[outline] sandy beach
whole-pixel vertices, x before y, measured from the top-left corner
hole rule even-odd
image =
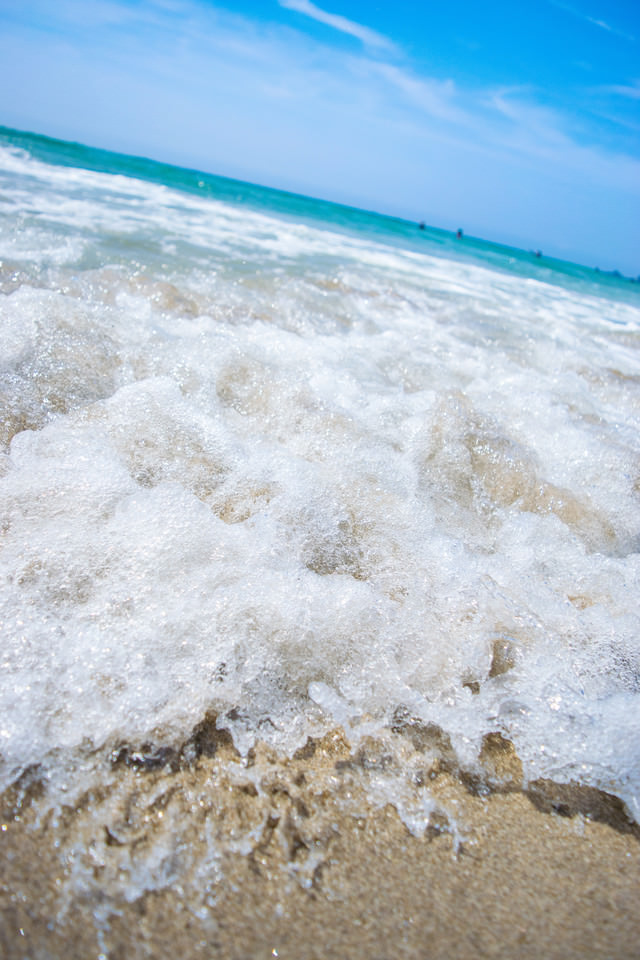
[[[522,788],[518,760],[508,742],[497,736],[484,745],[485,783],[449,768],[446,761],[433,761],[424,771],[438,806],[423,837],[411,835],[393,807],[368,808],[362,779],[385,760],[374,742],[352,754],[339,731],[307,746],[289,761],[260,746],[243,761],[226,734],[203,722],[182,752],[115,753],[109,783],[92,791],[72,807],[45,814],[46,798],[33,775],[2,795],[1,944],[5,960],[24,958],[234,958],[448,958],[630,958],[640,956],[640,829],[628,821],[618,800],[594,789],[538,781]],[[158,859],[160,849],[169,859],[166,886],[130,898],[128,879]]]

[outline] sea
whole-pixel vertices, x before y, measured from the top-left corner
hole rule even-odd
[[[122,749],[156,751],[180,746],[207,715],[230,734],[241,757],[261,743],[288,757],[308,742],[338,728],[355,750],[364,737],[384,740],[408,722],[441,731],[460,769],[478,773],[487,735],[512,742],[527,780],[542,778],[596,788],[622,799],[630,818],[640,819],[640,284],[616,275],[389,217],[147,160],[0,127],[0,788],[36,770],[53,805],[81,794],[96,776],[96,759]],[[372,799],[395,804],[415,833],[426,827],[430,803],[410,806],[401,766],[371,782]]]

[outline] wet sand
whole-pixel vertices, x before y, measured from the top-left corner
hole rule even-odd
[[[176,958],[257,958],[394,960],[398,958],[640,958],[640,829],[628,821],[618,800],[593,789],[541,781],[522,787],[519,763],[509,744],[498,736],[485,742],[485,781],[454,771],[445,759],[425,766],[425,775],[438,806],[423,837],[412,836],[391,805],[373,809],[366,799],[366,778],[384,759],[372,744],[352,754],[339,733],[311,743],[289,761],[260,746],[245,762],[234,752],[227,735],[204,722],[183,751],[136,752],[123,748],[112,756],[109,776],[72,805],[52,813],[35,774],[5,792],[1,799],[0,951],[5,960]],[[161,889],[140,890],[151,869]]]

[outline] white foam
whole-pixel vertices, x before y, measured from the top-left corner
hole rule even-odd
[[[208,710],[215,710],[244,751],[259,737],[292,752],[312,734],[342,724],[355,742],[366,733],[384,736],[399,708],[446,731],[461,762],[473,768],[486,733],[498,730],[513,740],[529,777],[574,778],[620,795],[637,817],[639,789],[638,443],[640,311],[634,307],[318,229],[106,174],[50,167],[19,153],[3,151],[4,185],[27,227],[17,242],[3,226],[6,293],[0,300],[6,439],[11,441],[0,469],[1,748],[4,784],[34,763],[54,777],[65,758],[124,742],[180,743]],[[395,799],[415,828],[433,808],[386,774],[371,792]]]

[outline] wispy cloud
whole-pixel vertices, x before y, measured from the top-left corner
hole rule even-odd
[[[601,88],[604,92],[630,99],[640,99],[640,80],[634,80],[631,84],[623,85],[609,85]]]
[[[514,89],[498,91],[491,95],[489,105],[496,112],[485,117],[485,128],[495,145],[519,155],[528,162],[535,164],[540,172],[545,168],[557,175],[570,177],[584,183],[626,190],[637,201],[640,194],[640,161],[631,156],[588,143],[582,143],[570,134],[566,120],[561,114],[536,102],[528,91]],[[501,126],[496,121],[501,114],[507,122]]]
[[[322,9],[309,0],[278,0],[281,7],[303,14],[319,22],[358,39],[366,46],[391,52],[396,50],[394,43],[388,38],[366,26],[351,20],[339,14],[331,13]]]
[[[614,32],[612,27],[605,21],[591,17],[592,16],[586,16],[585,19],[589,22],[609,32]]]
[[[589,15],[567,3],[562,0],[549,0],[550,3],[557,8],[597,27],[605,31],[635,43],[636,38],[632,35],[610,24],[602,19],[595,17]]]
[[[430,116],[452,122],[463,120],[462,112],[455,106],[456,88],[452,79],[442,81],[429,78],[422,78],[414,75],[406,69],[391,64],[377,63],[372,65],[376,72],[387,82],[392,85],[405,97]]]

